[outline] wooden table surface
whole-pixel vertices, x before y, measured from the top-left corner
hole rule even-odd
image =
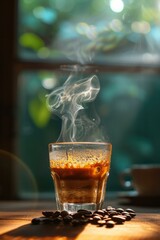
[[[99,227],[95,225],[88,224],[84,226],[77,226],[75,227],[66,225],[62,226],[58,225],[32,225],[31,222],[32,218],[42,216],[42,210],[48,210],[55,209],[55,204],[51,201],[12,201],[0,201],[0,239],[3,240],[11,240],[9,239],[20,240],[24,239],[29,240],[41,239],[48,240],[70,240],[74,239],[79,240],[102,240],[106,239],[123,240],[160,240],[160,207],[148,207],[134,206],[128,205],[124,206],[120,205],[117,201],[111,201],[107,204],[116,207],[121,207],[125,208],[130,207],[135,210],[137,215],[131,221],[127,221],[121,225],[115,225],[114,228],[109,229],[105,227]]]

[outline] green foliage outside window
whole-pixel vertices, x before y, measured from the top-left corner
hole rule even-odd
[[[122,47],[125,49],[126,47],[131,48],[136,45],[141,43],[143,37],[148,44],[155,45],[160,37],[158,32],[160,20],[160,5],[158,0],[124,0],[112,0],[100,1],[96,0],[92,1],[88,0],[87,1],[77,0],[78,1],[70,0],[66,1],[62,0],[40,0],[21,0],[19,3],[19,17],[18,42],[18,52],[19,56],[25,59],[52,59],[58,61],[71,59],[72,60],[77,60],[75,54],[76,50],[81,46],[80,50],[84,52],[87,50],[90,55],[94,54],[98,55],[105,55],[109,52]],[[85,59],[85,63],[89,61],[89,59]],[[92,61],[96,61],[94,58]]]

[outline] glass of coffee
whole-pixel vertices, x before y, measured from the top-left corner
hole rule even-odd
[[[66,210],[70,212],[74,212],[80,209],[84,209],[94,211],[101,208],[104,200],[106,189],[106,184],[109,173],[110,167],[111,156],[112,146],[110,143],[102,142],[60,142],[55,143],[49,143],[49,155],[51,175],[54,181],[56,198],[57,209],[61,211]]]

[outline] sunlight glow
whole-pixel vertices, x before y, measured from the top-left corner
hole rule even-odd
[[[87,23],[83,22],[79,22],[76,27],[76,30],[79,34],[84,35],[88,38],[92,40],[93,39],[95,39],[97,35],[96,28],[96,27],[92,25],[88,25]]]
[[[35,8],[34,7],[33,13],[35,17],[43,21],[44,22],[49,24],[53,22],[57,19],[57,12],[52,9],[52,10],[48,8],[44,8],[43,6],[39,6]]]
[[[132,30],[133,31],[139,33],[141,33],[146,34],[150,32],[151,28],[149,23],[145,21],[140,21],[142,22],[133,22],[131,26]]]
[[[51,77],[53,78],[45,78],[42,82],[42,86],[46,89],[53,89],[57,84],[57,78],[55,77]]]
[[[118,12],[116,13],[122,12],[122,11],[124,8],[124,4],[122,0],[110,0],[110,7],[113,12]]]
[[[113,19],[110,24],[111,29],[115,32],[121,32],[123,28],[122,22],[118,19]]]

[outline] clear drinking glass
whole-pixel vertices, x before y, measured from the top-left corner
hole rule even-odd
[[[49,143],[49,154],[51,175],[53,179],[55,187],[57,209],[61,211],[66,210],[70,212],[74,212],[80,209],[85,209],[93,211],[101,208],[104,200],[106,189],[106,184],[109,173],[110,167],[111,156],[112,146],[110,143],[100,142],[64,142],[60,143]]]

